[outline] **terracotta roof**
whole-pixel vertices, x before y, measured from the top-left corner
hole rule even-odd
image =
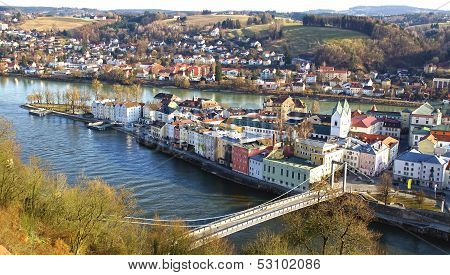
[[[368,116],[360,116],[352,118],[352,124],[351,122],[352,127],[358,127],[367,128],[377,123],[378,121],[378,119],[374,117]]]
[[[396,139],[391,137],[388,137],[382,141],[383,144],[389,147],[391,147],[391,146],[399,143],[400,142]]]
[[[357,138],[362,141],[367,143],[372,144],[379,141],[383,141],[387,139],[388,137],[388,136],[376,134],[357,133],[351,133],[351,136]],[[394,140],[397,140],[395,139],[391,138]]]
[[[450,136],[448,135],[434,135],[435,139],[439,141],[446,142],[450,142]]]

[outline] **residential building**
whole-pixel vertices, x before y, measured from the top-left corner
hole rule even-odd
[[[381,135],[383,135],[393,137],[397,139],[400,139],[401,131],[401,123],[399,120],[387,118],[382,118],[378,120],[381,121],[382,125],[381,131]]]
[[[299,186],[298,190],[304,192],[308,190],[310,184],[321,180],[325,177],[321,174],[322,170],[308,160],[296,157],[295,156],[285,157],[281,150],[275,150],[267,157],[263,159],[263,180],[276,185],[282,186],[286,188],[292,188]]]
[[[448,181],[445,176],[446,176],[449,160],[449,158],[434,155],[424,154],[414,149],[401,154],[394,162],[393,171],[395,180],[407,183],[407,180],[412,179],[414,184],[432,188],[436,185],[438,189],[446,188]]]
[[[263,107],[265,111],[269,111],[274,112],[280,115],[283,119],[287,119],[287,114],[293,111],[302,112],[307,113],[307,107],[305,103],[299,99],[296,99],[289,96],[272,96],[274,97],[269,97],[264,100]]]
[[[448,78],[433,78],[433,88],[436,89],[449,89],[450,83],[450,79]]]
[[[361,115],[353,118],[352,117],[351,124],[352,122],[350,131],[353,132],[363,133],[370,134],[382,134],[382,132],[383,122],[374,117],[370,116]]]
[[[269,152],[265,151],[261,153],[250,157],[249,160],[249,176],[256,178],[260,180],[263,180],[263,168],[264,164],[263,163],[263,159],[269,154],[267,153]]]
[[[411,113],[410,117],[409,146],[416,146],[420,140],[424,137],[429,134],[429,128],[435,126],[440,125],[442,121],[442,114],[439,108],[434,108],[429,102],[423,104],[418,108]]]
[[[266,147],[258,141],[251,142],[240,144],[233,144],[232,149],[232,169],[237,172],[249,175],[249,157],[251,157],[261,153]]]

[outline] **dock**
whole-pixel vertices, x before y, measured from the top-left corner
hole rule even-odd
[[[29,114],[32,115],[42,117],[47,115],[48,114],[52,113],[52,111],[50,110],[45,109],[41,108],[37,109],[33,109],[29,110]]]
[[[87,128],[100,131],[104,131],[113,127],[113,125],[109,123],[105,123],[105,122],[100,121],[98,122],[92,122],[87,124]]]

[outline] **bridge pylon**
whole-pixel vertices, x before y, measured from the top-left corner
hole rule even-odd
[[[344,162],[344,168],[343,166],[344,171],[343,176],[343,193],[347,192],[346,191],[347,177],[347,162]]]

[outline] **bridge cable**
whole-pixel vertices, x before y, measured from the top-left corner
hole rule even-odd
[[[298,188],[310,180],[308,179],[302,182],[298,185],[294,187],[282,194],[276,197],[256,206],[234,213],[219,216],[197,219],[184,220],[182,221],[193,222],[199,221],[216,220],[222,218],[230,217],[236,215],[236,214],[248,211],[252,209],[257,209],[267,205],[268,204],[272,203],[273,201],[277,200]],[[138,217],[125,217],[125,219],[139,220],[146,221],[167,222],[172,222],[175,220],[161,219],[140,218]],[[341,169],[344,165],[342,164],[336,168],[336,171]],[[214,222],[212,222],[205,225],[200,225],[195,227],[204,227]],[[175,157],[175,154],[174,156],[168,159],[163,162],[164,163]],[[331,177],[331,174],[324,179],[326,180]],[[161,166],[162,165],[158,165],[157,167]],[[156,169],[155,167],[153,170]]]
[[[241,211],[234,213],[231,215],[228,216],[233,216],[237,215],[241,213],[244,213],[251,210],[255,210],[264,206],[283,196],[288,193],[301,186],[308,181],[309,181],[309,179],[304,181],[295,187],[284,193],[275,198],[268,201],[264,203],[254,207]],[[215,221],[212,222],[207,224],[203,226],[199,226],[199,228],[208,226],[214,223]],[[337,170],[341,169],[344,165],[341,165],[341,166],[337,168]],[[330,176],[331,178],[331,174],[324,179],[325,180],[327,180]]]

